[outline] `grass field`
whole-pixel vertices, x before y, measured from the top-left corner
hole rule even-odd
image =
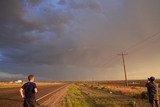
[[[80,88],[80,87],[74,84],[71,84],[69,87],[69,88],[63,101],[63,103],[64,101],[63,106],[68,107],[90,107],[94,106],[92,105],[92,101],[86,96],[84,96],[86,95],[82,93],[79,88]]]
[[[19,88],[26,82],[20,83],[14,83],[4,82],[0,82],[0,88]],[[37,86],[44,86],[53,85],[64,84],[61,82],[36,82]]]
[[[64,98],[62,102],[63,107],[150,107],[148,103],[146,91],[146,89],[145,87],[135,86],[128,86],[128,87],[120,85],[112,84],[99,84],[91,82],[87,82],[89,83],[75,83],[70,85],[65,97]]]

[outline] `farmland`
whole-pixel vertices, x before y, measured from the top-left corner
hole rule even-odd
[[[75,83],[70,85],[66,94],[66,95],[61,102],[61,106],[64,107],[150,107],[148,102],[147,97],[146,88],[143,86],[142,88],[142,84],[135,86],[125,86],[119,83],[118,85],[118,83],[92,82],[88,82],[84,83],[82,82],[80,83]]]
[[[137,81],[133,84],[131,80],[129,86],[125,86],[123,81],[110,81],[108,82],[104,81],[100,82],[96,81],[94,82],[71,82],[67,83],[57,82],[37,82],[37,86],[39,87],[39,92],[37,96],[37,102],[40,107],[150,107],[147,98],[146,87],[144,87],[145,81]],[[16,107],[22,107],[19,105],[22,105],[22,101],[19,95],[18,89],[23,84],[13,84],[1,83],[0,86],[1,86],[0,91],[1,89],[0,98],[0,104],[4,107],[10,107],[10,105],[16,105]],[[48,93],[52,93],[50,94],[48,96]]]
[[[21,82],[23,83],[14,83],[4,82],[0,82],[0,88],[19,88],[25,83]],[[48,86],[52,85],[63,84],[60,82],[36,82],[37,86]]]

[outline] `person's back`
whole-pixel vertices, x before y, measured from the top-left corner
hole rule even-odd
[[[154,77],[151,77],[147,79],[150,81],[147,83],[146,84],[147,89],[148,93],[149,101],[151,103],[152,107],[159,107],[159,103],[158,90],[158,85],[155,81],[154,83],[155,79]]]
[[[24,100],[23,106],[26,107],[36,107],[36,100],[35,95],[37,92],[37,87],[35,83],[34,82],[34,76],[33,75],[29,75],[28,78],[29,82],[26,83],[21,87],[20,92],[21,96]]]
[[[146,84],[147,90],[148,90],[148,94],[149,98],[151,98],[155,100],[158,100],[158,84],[154,82],[150,82]]]
[[[34,89],[36,88],[36,84],[32,82],[29,82],[25,83],[22,87],[24,90],[25,98],[28,99],[35,99],[35,90]]]

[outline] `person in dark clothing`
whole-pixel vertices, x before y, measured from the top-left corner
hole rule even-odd
[[[152,107],[159,107],[159,103],[158,90],[158,85],[155,81],[155,77],[150,77],[149,79],[148,77],[148,82],[146,84],[147,89],[149,98],[149,101]]]
[[[21,96],[24,100],[23,106],[26,107],[36,107],[36,99],[35,95],[38,91],[37,92],[37,87],[35,83],[34,82],[35,78],[34,75],[29,75],[28,78],[28,82],[23,85],[20,89],[20,92]]]

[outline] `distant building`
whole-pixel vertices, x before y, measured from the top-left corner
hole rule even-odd
[[[15,83],[12,81],[8,82],[11,83]]]
[[[16,80],[18,81],[15,81],[15,83],[22,83],[24,81],[20,80]]]
[[[133,82],[130,84],[141,84],[138,82]]]

